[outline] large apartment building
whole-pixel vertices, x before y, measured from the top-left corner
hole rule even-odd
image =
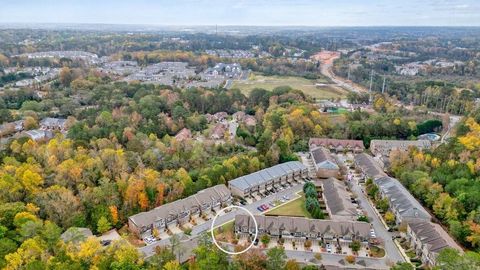
[[[265,192],[281,185],[285,185],[302,179],[308,177],[308,168],[300,162],[296,161],[285,162],[256,172],[251,174],[239,177],[228,182],[228,185],[233,195],[241,197],[250,197],[256,194],[260,195]]]
[[[357,240],[365,244],[370,240],[370,230],[371,228],[369,223],[353,221],[343,221],[323,220],[281,216],[277,217],[256,215],[254,217],[258,227],[258,237],[266,234],[276,239],[283,238],[281,239],[298,241],[313,240],[321,241],[326,244],[328,243],[335,244],[347,244],[355,240]],[[255,233],[255,224],[251,217],[247,215],[237,215],[235,218],[234,230],[237,235],[242,236],[253,236]]]
[[[192,196],[163,205],[149,211],[140,213],[129,217],[128,220],[129,229],[139,236],[151,235],[154,228],[161,232],[164,231],[172,226],[182,225],[190,221],[191,218],[210,213],[212,211],[216,211],[220,210],[222,206],[230,205],[232,197],[230,191],[225,185],[221,184],[216,186],[205,189]]]

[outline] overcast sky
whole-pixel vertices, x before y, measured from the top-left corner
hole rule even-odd
[[[480,0],[323,0],[129,0],[0,0],[0,23],[96,23],[119,24],[189,25],[299,25],[322,26],[419,26],[423,25],[434,26],[480,26]]]

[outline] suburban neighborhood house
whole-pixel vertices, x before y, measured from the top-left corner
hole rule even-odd
[[[324,220],[278,216],[280,217],[254,215],[258,228],[258,237],[266,234],[275,239],[281,239],[293,241],[319,240],[326,244],[341,245],[347,245],[355,240],[360,241],[363,245],[367,245],[370,238],[370,224],[364,222],[340,221]],[[234,231],[240,237],[252,237],[255,233],[255,224],[251,217],[247,215],[237,215],[235,218]]]
[[[182,130],[175,135],[175,139],[180,142],[187,140],[192,138],[192,134],[190,130],[186,128],[183,128]]]
[[[322,186],[323,196],[325,200],[327,211],[330,217],[335,220],[356,220],[357,218],[356,208],[351,201],[349,192],[346,189],[344,182],[334,178],[331,178],[320,181]]]
[[[314,164],[317,176],[317,177],[322,178],[327,178],[331,177],[338,178],[340,174],[340,168],[333,157],[327,149],[321,146],[315,148],[311,150],[311,155],[313,159]]]
[[[163,205],[147,212],[143,212],[129,217],[128,222],[129,229],[138,236],[152,235],[154,229],[163,232],[168,229],[176,228],[178,225],[182,225],[189,222],[191,218],[197,218],[203,215],[207,215],[213,211],[218,211],[223,206],[231,205],[231,193],[225,185],[221,184],[216,186],[205,189],[192,196]]]
[[[433,266],[436,264],[436,258],[441,250],[448,248],[452,248],[458,250],[461,254],[463,251],[459,245],[443,229],[440,225],[425,221],[419,220],[415,220],[407,223],[407,238],[414,249],[417,255],[421,256],[422,260],[426,265]]]
[[[370,144],[370,149],[371,153],[375,156],[382,156],[388,158],[392,150],[407,151],[411,147],[415,147],[421,149],[429,149],[431,146],[431,142],[428,140],[404,141],[406,140],[372,140]]]
[[[339,139],[321,138],[310,138],[309,145],[310,149],[321,146],[326,148],[333,152],[342,152],[347,151],[357,153],[364,152],[365,148],[362,140],[343,140]]]
[[[39,124],[40,125],[40,129],[54,131],[54,130],[63,132],[66,131],[66,125],[67,119],[59,118],[45,118],[41,120]]]
[[[308,176],[308,168],[300,162],[296,161],[285,162],[259,171],[251,174],[239,177],[228,182],[228,185],[233,195],[244,198],[249,197],[259,196],[267,191],[277,187],[298,181]]]

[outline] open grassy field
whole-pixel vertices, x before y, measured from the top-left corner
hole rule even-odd
[[[304,217],[311,218],[311,217],[310,213],[306,210],[305,205],[305,197],[303,196],[299,198],[298,198],[283,205],[266,213],[265,215],[278,216],[283,216]]]
[[[265,76],[257,74],[251,74],[248,80],[242,81],[234,81],[232,87],[240,89],[243,94],[247,95],[255,88],[262,88],[270,91],[279,86],[289,86],[295,89],[297,89],[314,98],[321,99],[328,99],[332,98],[345,97],[348,91],[338,89],[328,85],[325,80],[309,80],[301,77],[281,76]]]

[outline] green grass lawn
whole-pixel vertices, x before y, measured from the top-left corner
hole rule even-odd
[[[372,257],[379,258],[383,258],[385,255],[385,251],[384,249],[377,246],[371,246],[370,249],[370,256]]]
[[[312,218],[310,214],[305,208],[305,197],[301,197],[296,199],[266,213],[265,215],[276,216],[286,216],[303,217]]]
[[[328,85],[325,80],[309,80],[301,77],[285,76],[266,76],[255,74],[251,74],[248,80],[242,81],[234,81],[232,88],[239,88],[243,94],[247,95],[255,88],[262,88],[270,91],[279,86],[289,86],[295,89],[297,89],[312,97],[320,99],[328,99],[332,98],[345,97],[347,93],[345,90],[339,90]],[[316,83],[323,85],[317,87]]]

